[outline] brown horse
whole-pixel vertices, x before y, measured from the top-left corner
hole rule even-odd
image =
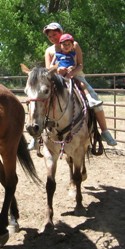
[[[18,226],[17,219],[19,218],[19,214],[16,200],[14,195],[18,179],[16,172],[16,162],[17,156],[20,163],[24,170],[26,170],[34,181],[38,179],[34,166],[33,162],[27,149],[27,144],[25,139],[23,135],[23,131],[25,118],[25,114],[24,109],[22,105],[13,93],[8,89],[2,85],[0,85],[0,153],[1,157],[0,164],[0,181],[5,190],[4,200],[0,215],[0,247],[4,245],[7,241],[9,237],[9,233],[7,229],[8,225],[13,225],[16,230]],[[10,208],[10,221],[8,221],[8,212]]]
[[[47,217],[46,228],[53,226],[53,198],[56,187],[55,174],[56,174],[57,162],[58,158],[63,155],[64,151],[67,156],[67,160],[70,170],[70,178],[73,189],[75,186],[76,202],[75,212],[78,214],[81,213],[85,213],[85,209],[82,204],[81,182],[86,179],[85,156],[88,150],[93,133],[93,124],[90,120],[89,110],[87,108],[85,100],[74,82],[74,88],[72,82],[65,79],[55,73],[55,69],[48,70],[45,68],[39,67],[35,67],[30,71],[25,65],[21,65],[23,72],[28,73],[28,78],[25,90],[29,98],[28,100],[29,104],[29,113],[27,121],[27,129],[30,134],[38,139],[42,135],[44,145],[43,148],[43,153],[47,170],[47,181],[46,185],[47,197]],[[94,131],[96,134],[96,129]]]

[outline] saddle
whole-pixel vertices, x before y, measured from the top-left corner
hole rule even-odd
[[[85,99],[88,110],[89,115],[88,122],[88,126],[90,133],[91,149],[90,149],[92,154],[98,156],[103,154],[104,150],[103,144],[102,141],[101,134],[100,134],[97,126],[97,122],[95,114],[94,109],[90,109],[88,103],[88,101],[85,94],[81,88],[79,80],[75,79],[74,80],[74,81],[77,85],[79,89],[84,97],[84,99]],[[78,98],[78,95],[77,96]]]

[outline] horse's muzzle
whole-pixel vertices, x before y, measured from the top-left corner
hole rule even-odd
[[[41,130],[38,124],[34,124],[32,125],[26,125],[26,129],[28,133],[32,136],[37,137],[41,135]]]

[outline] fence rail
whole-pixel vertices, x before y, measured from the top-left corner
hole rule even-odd
[[[99,95],[103,94],[107,94],[113,95],[113,102],[111,103],[107,103],[105,100],[103,104],[104,106],[106,118],[107,122],[109,120],[113,121],[113,125],[112,127],[108,127],[108,129],[114,132],[114,138],[120,143],[124,143],[125,145],[125,136],[120,136],[123,138],[121,139],[118,138],[118,133],[125,133],[125,98],[123,103],[118,103],[117,101],[117,97],[119,94],[124,95],[125,95],[125,89],[117,89],[116,86],[116,77],[119,76],[125,76],[125,73],[111,73],[109,74],[85,74],[86,78],[100,78],[105,77],[105,78],[109,77],[113,79],[113,87],[112,89],[106,88],[95,88],[95,91],[97,91]],[[26,76],[0,76],[0,80],[6,80],[25,79],[28,77]],[[18,94],[24,94],[24,89],[11,89],[13,93]],[[109,116],[107,113],[106,108],[109,108],[107,107],[112,107],[113,109],[113,116]],[[123,108],[123,115],[122,117],[118,117],[117,110],[117,108]],[[123,126],[124,128],[120,128],[118,124],[116,123],[119,121],[124,122]],[[24,104],[25,102],[25,101],[21,103]]]

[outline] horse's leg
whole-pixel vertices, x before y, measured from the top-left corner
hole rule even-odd
[[[66,156],[66,160],[68,165],[69,165],[69,169],[70,179],[70,184],[74,183],[73,182],[73,161],[72,157],[70,157]]]
[[[73,176],[74,172],[73,165],[73,161],[72,157],[70,157],[66,156],[66,160],[69,167],[70,180],[69,195],[70,196],[74,197],[76,194],[76,186],[74,182]],[[85,160],[84,160],[81,171],[82,175],[82,181],[85,181],[87,178],[87,174],[85,164]]]
[[[48,149],[44,147],[44,152],[43,150],[45,162],[47,170],[47,180],[46,184],[47,198],[47,212],[46,217],[47,215],[47,219],[46,223],[45,228],[48,228],[53,227],[53,214],[54,216],[53,207],[53,199],[54,193],[56,189],[56,185],[55,178],[57,163],[57,155],[50,153]]]
[[[13,222],[15,221],[16,223],[18,218],[19,220],[19,213],[17,205],[17,202],[15,197],[15,195],[12,199],[10,207],[10,219],[9,224],[15,223]],[[3,187],[5,188],[5,179],[3,169],[3,165],[1,161],[0,162],[0,181]],[[18,180],[17,176],[16,174],[17,182]]]
[[[66,160],[69,167],[70,180],[69,193],[68,191],[69,196],[74,197],[76,194],[76,186],[74,182],[73,176],[74,172],[73,165],[73,161],[72,157],[68,157],[67,155]]]
[[[82,198],[81,187],[81,183],[83,179],[82,180],[84,173],[85,175],[86,170],[85,165],[85,157],[84,155],[83,161],[81,161],[80,165],[75,159],[74,162],[74,172],[73,176],[74,182],[76,186],[76,201],[75,214],[78,215],[82,215],[80,214],[84,215],[86,213],[85,209],[82,204]],[[82,169],[80,168],[82,167]],[[81,165],[82,163],[82,166]]]
[[[9,216],[10,216],[8,229],[9,231],[9,233],[14,233],[19,231],[19,226],[18,222],[19,216],[19,212],[17,202],[15,196],[13,196],[10,207],[10,212]]]
[[[82,181],[85,181],[87,178],[87,173],[85,165],[85,159],[84,157],[82,168],[82,172],[81,170],[82,176]]]
[[[6,150],[4,154],[2,154],[3,164],[1,162],[0,164],[1,178],[1,182],[5,189],[5,192],[3,204],[0,216],[0,245],[3,245],[8,239],[8,232],[7,227],[9,222],[8,221],[8,213],[11,203],[13,197],[16,189],[16,187],[18,180],[16,174],[16,154],[13,149],[10,153],[8,152],[7,151],[7,147]],[[4,236],[4,241],[3,239]]]
[[[56,183],[54,178],[49,175],[47,177],[46,189],[47,193],[47,220],[46,227],[53,226],[53,213],[54,215],[53,208],[53,199],[54,193],[56,189]]]

